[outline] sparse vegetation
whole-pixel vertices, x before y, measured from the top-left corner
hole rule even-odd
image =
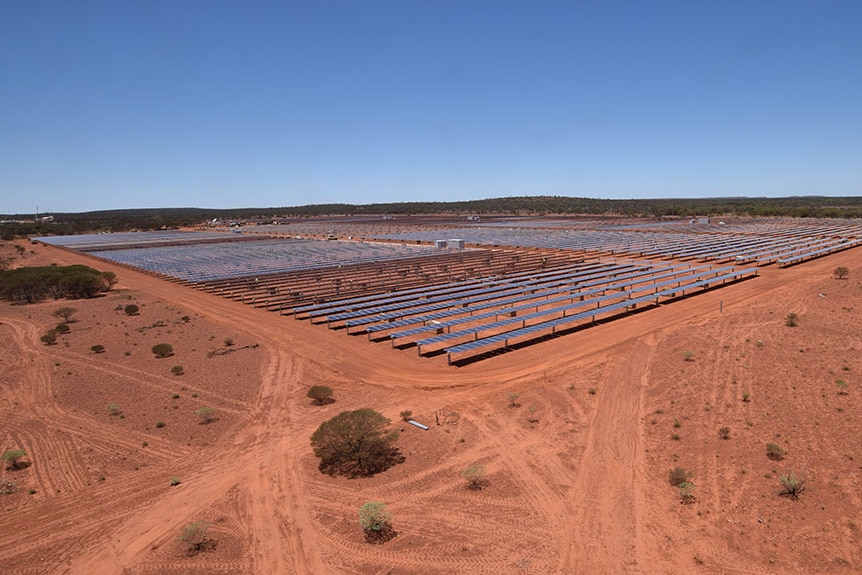
[[[311,399],[313,404],[318,406],[332,403],[335,401],[333,397],[333,391],[330,387],[322,385],[315,385],[308,389],[307,397]]]
[[[849,275],[850,271],[848,267],[842,266],[834,268],[833,273],[834,277],[838,279],[846,279]]]
[[[195,415],[199,418],[201,424],[209,424],[217,419],[216,415],[217,411],[214,407],[210,407],[206,406],[199,409],[195,411]]]
[[[8,462],[8,469],[13,470],[21,469],[28,466],[26,463],[20,460],[27,455],[25,450],[21,449],[9,449],[0,456],[0,460]]]
[[[788,313],[785,318],[785,322],[787,326],[792,327],[798,326],[799,320],[799,316],[795,313]]]
[[[215,541],[208,538],[208,530],[211,524],[206,521],[196,521],[185,526],[182,531],[179,539],[188,545],[187,552],[190,555],[194,555],[212,548],[215,546]]]
[[[152,347],[152,353],[156,355],[156,357],[160,358],[164,358],[169,357],[173,355],[173,348],[170,344],[164,343],[160,343]]]
[[[766,443],[766,451],[767,457],[771,460],[775,461],[779,461],[783,460],[785,453],[784,449],[779,445],[775,443]]]
[[[798,500],[801,493],[805,490],[806,486],[807,477],[804,472],[797,475],[791,470],[788,474],[779,476],[779,481],[782,487],[781,495],[789,497],[793,499]]]
[[[464,469],[461,473],[461,477],[466,480],[468,489],[475,490],[479,490],[483,489],[487,486],[486,471],[484,465],[479,463],[475,463]]]
[[[367,542],[378,544],[383,543],[393,538],[396,534],[391,525],[392,516],[386,509],[386,505],[381,502],[368,502],[360,507],[359,514],[360,525],[364,532]]]
[[[16,492],[18,488],[17,482],[4,478],[0,478],[0,495],[8,495]]]
[[[678,487],[679,496],[681,504],[689,504],[694,502],[696,498],[694,494],[695,486],[692,482],[688,481],[683,481]]]
[[[352,411],[345,411],[321,424],[311,437],[311,444],[315,454],[320,460],[320,471],[329,474],[340,474],[350,477],[369,476],[382,471],[404,460],[392,443],[399,437],[397,431],[385,431],[391,421],[369,407]]]
[[[688,482],[691,476],[691,473],[681,467],[678,466],[670,470],[669,475],[669,481],[672,486],[678,487],[684,483]]]
[[[518,400],[521,394],[517,392],[509,392],[506,397],[509,403],[509,408],[516,408],[520,407]]]

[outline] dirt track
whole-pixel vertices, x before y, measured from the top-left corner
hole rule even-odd
[[[2,304],[2,445],[24,445],[34,465],[14,474],[38,492],[0,496],[0,561],[13,573],[573,573],[851,573],[862,567],[855,517],[861,512],[851,440],[862,428],[854,413],[862,394],[851,392],[839,413],[831,403],[812,420],[799,419],[823,382],[805,370],[849,369],[826,377],[857,382],[861,341],[859,322],[846,322],[839,334],[829,331],[839,313],[860,303],[861,250],[852,250],[793,268],[765,270],[759,278],[462,367],[448,367],[443,357],[429,359],[250,307],[99,262],[95,267],[117,272],[123,289],[149,303],[145,311],[165,304],[201,319],[202,330],[236,332],[261,345],[259,356],[234,354],[247,390],[196,383],[189,388],[218,405],[223,417],[213,425],[189,427],[163,435],[135,420],[131,408],[123,422],[93,413],[103,406],[59,391],[62,368],[92,382],[127,382],[142,398],[166,396],[175,385],[142,358],[97,363],[82,345],[44,347],[39,340],[57,303],[25,307]],[[399,442],[407,461],[371,479],[349,480],[319,474],[307,440],[320,422],[342,410],[370,406],[394,420],[403,408],[432,426],[428,433],[406,426]],[[739,401],[740,356],[751,353],[756,339],[767,339],[768,362],[760,365],[761,373],[785,372],[805,345],[817,348],[795,382],[805,391],[763,404],[757,400],[768,391],[756,391],[751,406]],[[819,454],[817,479],[804,503],[778,498],[764,475],[777,466],[763,457],[762,446],[778,430],[792,458]],[[364,544],[356,519],[358,506],[372,500],[386,501],[399,536],[382,546]],[[216,550],[186,558],[176,538],[184,525],[203,518],[211,521]],[[666,481],[667,469],[679,464],[694,470],[698,501],[683,507]],[[480,493],[466,490],[459,471],[477,460],[487,465],[490,485]],[[334,387],[337,403],[322,408],[309,405],[305,390],[317,382]],[[42,247],[40,256],[62,263],[92,263],[87,257]],[[434,425],[437,410],[459,413],[458,425]],[[797,331],[781,325],[783,314],[792,309],[804,319]],[[835,266],[848,265],[854,274],[845,283],[828,277]],[[718,441],[715,429],[733,420],[734,439]],[[206,361],[183,357],[187,371],[206,371]],[[681,441],[669,440],[671,417],[679,417]],[[521,408],[507,408],[506,392],[519,391]],[[115,471],[100,481],[94,460]],[[841,445],[820,429],[841,429]],[[684,348],[696,351],[693,363],[682,360]],[[103,320],[85,320],[108,331],[109,315]],[[181,485],[168,488],[167,477],[181,475]],[[805,531],[804,546],[793,538],[794,528]]]

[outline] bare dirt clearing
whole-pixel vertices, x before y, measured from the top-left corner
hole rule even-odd
[[[428,359],[207,294],[56,248],[33,246],[20,263],[81,263],[116,272],[121,283],[104,298],[19,306],[0,303],[0,449],[25,448],[32,466],[0,474],[18,483],[17,492],[0,496],[0,560],[6,573],[236,573],[272,574],[289,573],[855,573],[862,569],[860,474],[862,339],[862,249],[851,250],[787,269],[765,268],[759,278],[461,367],[448,367],[444,357]],[[344,410],[368,406],[388,416],[403,432],[398,444],[407,461],[371,478],[351,480],[320,474],[308,438],[321,422]],[[365,501],[386,501],[399,535],[383,545],[365,544],[356,513]],[[186,523],[208,520],[215,549],[189,557],[178,538]],[[38,338],[60,321],[51,313],[63,304],[78,308],[71,330],[50,347]],[[807,470],[810,485],[798,502],[780,496],[779,474]],[[667,475],[677,465],[692,472],[696,502],[683,506]],[[477,461],[485,465],[490,483],[481,491],[467,490],[459,472]],[[315,383],[333,387],[337,402],[317,408],[304,394]],[[787,451],[783,462],[766,458],[765,443],[776,442]],[[431,426],[427,432],[397,421],[400,410]],[[163,341],[174,346],[173,357],[156,359],[150,347]],[[215,407],[218,420],[203,425],[194,413],[202,407]],[[837,265],[851,269],[847,281],[830,277]],[[458,415],[456,422],[437,426],[437,413]],[[141,314],[129,317],[116,306],[138,304]],[[519,392],[519,408],[509,408],[506,394]],[[785,316],[798,313],[799,326],[787,327]]]

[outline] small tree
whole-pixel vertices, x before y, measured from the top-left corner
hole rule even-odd
[[[785,453],[784,449],[779,445],[775,443],[766,443],[766,452],[767,456],[770,460],[779,461],[783,460]]]
[[[359,516],[360,524],[365,534],[366,541],[370,543],[383,543],[393,538],[396,534],[391,525],[392,516],[386,509],[385,503],[379,502],[367,502],[359,508]]]
[[[139,306],[138,306],[134,304],[127,304],[123,309],[125,314],[129,316],[133,316],[138,314],[139,312]]]
[[[196,521],[185,526],[182,531],[179,539],[188,545],[187,551],[189,555],[194,555],[213,547],[215,542],[208,538],[207,532],[211,524],[206,521]]]
[[[325,473],[345,475],[349,477],[368,476],[385,470],[404,459],[392,445],[398,436],[397,431],[385,431],[391,421],[369,407],[354,411],[345,411],[321,424],[311,437],[311,444],[315,454],[320,460],[320,470]]]
[[[849,275],[850,269],[844,266],[839,266],[834,269],[833,273],[835,278],[840,279],[846,279]]]
[[[315,405],[325,405],[334,402],[333,395],[333,391],[330,387],[322,385],[315,385],[310,388],[307,393],[307,397],[313,400],[312,403]]]
[[[487,485],[485,466],[479,463],[475,463],[464,469],[461,473],[461,477],[467,481],[467,488],[473,490],[483,490]]]
[[[173,349],[171,345],[166,343],[160,343],[153,346],[152,351],[156,356],[160,358],[164,358],[169,357],[173,355]]]
[[[516,392],[509,392],[506,396],[509,403],[509,408],[516,408],[521,406],[517,401],[521,395],[520,393]]]
[[[792,327],[798,326],[799,318],[796,313],[788,313],[785,319],[786,325]]]
[[[203,407],[195,411],[195,415],[199,418],[201,424],[208,424],[216,420],[216,416],[217,410],[212,407]]]
[[[779,481],[783,489],[779,494],[797,500],[798,500],[800,495],[805,489],[805,484],[807,480],[807,476],[804,472],[798,475],[797,475],[792,471],[785,475],[779,476]]]
[[[41,336],[40,340],[46,345],[54,345],[56,342],[57,336],[55,331],[52,330]]]
[[[11,449],[6,451],[0,456],[0,460],[9,462],[8,469],[13,470],[21,469],[28,466],[19,460],[26,456],[26,451],[22,449]]]
[[[56,317],[62,318],[67,324],[73,322],[72,317],[77,313],[77,309],[70,307],[64,307],[59,308],[52,313]]]

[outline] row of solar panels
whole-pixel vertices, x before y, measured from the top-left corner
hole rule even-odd
[[[625,300],[576,314],[567,316],[484,338],[456,345],[445,349],[451,364],[453,354],[464,354],[492,346],[503,342],[507,348],[510,340],[532,336],[550,329],[551,334],[555,333],[560,328],[566,329],[576,322],[593,319],[600,314],[605,314],[623,309],[627,310],[642,303],[658,303],[659,298],[667,296],[672,297],[683,291],[701,287],[706,287],[719,281],[724,282],[737,280],[749,276],[757,275],[757,268],[749,268],[732,272],[715,277],[698,281],[679,288],[672,288],[641,297]]]

